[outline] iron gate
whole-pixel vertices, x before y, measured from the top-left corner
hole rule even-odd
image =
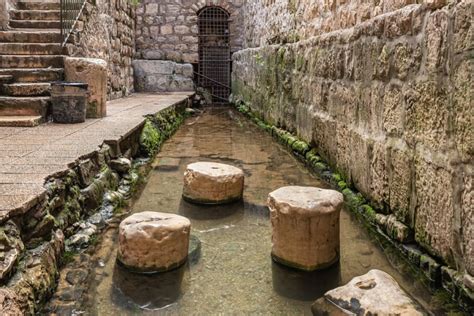
[[[60,0],[60,14],[61,34],[62,46],[66,45],[68,38],[73,30],[78,19],[86,3],[86,0]]]
[[[224,9],[214,6],[210,6],[202,9],[198,14],[199,38],[199,53],[198,76],[198,86],[204,89],[211,94],[214,103],[219,104],[228,103],[230,92],[231,54],[229,35],[229,15]]]

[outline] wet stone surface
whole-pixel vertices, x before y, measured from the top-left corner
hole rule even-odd
[[[426,289],[413,276],[400,273],[405,267],[393,258],[389,261],[384,253],[371,241],[362,225],[344,209],[340,218],[340,262],[328,269],[312,272],[301,272],[274,263],[271,258],[271,224],[266,202],[269,193],[283,186],[299,185],[329,188],[326,184],[314,177],[297,161],[266,134],[240,115],[229,109],[217,109],[187,120],[177,133],[164,145],[154,164],[154,168],[141,195],[132,207],[133,212],[153,211],[175,213],[191,219],[191,234],[199,238],[201,246],[200,255],[191,255],[186,265],[169,273],[152,275],[137,275],[129,272],[116,265],[117,243],[117,227],[110,226],[94,249],[76,259],[75,268],[86,272],[63,272],[60,278],[76,282],[85,278],[79,285],[64,286],[50,306],[57,314],[68,309],[90,315],[214,315],[218,314],[311,315],[311,304],[330,290],[348,283],[353,278],[374,269],[382,270],[393,276],[400,286],[426,308],[439,313],[439,308]],[[233,204],[220,206],[199,206],[182,201],[183,175],[187,165],[198,161],[211,161],[230,164],[243,169],[245,176],[244,199]],[[58,299],[58,295],[67,296],[64,291],[69,288],[79,293],[72,294],[82,296],[73,303]],[[189,246],[193,249],[193,237]]]

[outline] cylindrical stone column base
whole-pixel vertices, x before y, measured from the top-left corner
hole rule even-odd
[[[341,193],[331,190],[327,190],[311,187],[290,186],[281,188],[269,194],[268,201],[271,216],[272,230],[272,256],[274,260],[285,265],[302,270],[311,271],[325,268],[330,266],[339,260],[340,247],[339,228],[340,211],[343,204],[343,197]]]
[[[244,186],[244,174],[242,170],[233,166],[218,163],[208,162],[199,162],[188,165],[184,177],[183,198],[187,201],[199,204],[223,204],[233,202],[242,199]]]
[[[168,271],[176,268],[185,263],[188,255],[189,241],[191,223],[187,218],[173,214],[153,212],[145,212],[134,214],[122,221],[119,227],[119,243],[117,260],[125,267],[133,272],[142,273],[151,273]]]

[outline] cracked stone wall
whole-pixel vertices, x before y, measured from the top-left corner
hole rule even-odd
[[[135,51],[135,6],[128,0],[88,0],[76,27],[74,35],[74,42],[67,45],[69,55],[75,57],[99,58],[105,60],[108,64],[108,99],[117,99],[128,95],[132,92],[134,87],[132,61]]]
[[[138,6],[136,12],[137,16],[136,21],[136,46],[138,59],[168,60],[180,63],[198,63],[198,37],[197,12],[204,7],[210,5],[215,5],[226,9],[231,16],[230,30],[231,38],[231,48],[233,52],[242,48],[243,21],[243,17],[240,10],[244,3],[244,0],[217,0],[213,1],[205,0],[143,0]]]
[[[472,103],[474,66],[472,57],[474,45],[472,19],[473,1],[430,1],[408,5],[412,1],[396,1],[364,2],[357,10],[349,9],[363,1],[342,2],[302,0],[247,1],[245,36],[247,46],[259,46],[234,53],[233,89],[234,99],[244,101],[265,120],[297,134],[319,150],[320,154],[358,190],[371,200],[380,212],[393,214],[414,231],[416,242],[435,257],[462,273],[471,281],[474,274],[473,154],[474,150]],[[307,9],[314,3],[313,10]]]

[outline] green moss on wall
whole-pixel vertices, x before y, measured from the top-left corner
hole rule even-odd
[[[140,138],[140,144],[142,148],[143,151],[150,157],[154,155],[154,154],[158,149],[161,142],[161,136],[158,130],[154,128],[154,127],[151,121],[147,120],[143,128]]]

